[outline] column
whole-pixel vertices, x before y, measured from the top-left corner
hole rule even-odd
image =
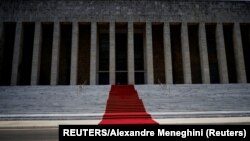
[[[70,73],[70,85],[76,85],[77,83],[77,73],[78,57],[78,37],[79,33],[78,26],[78,22],[76,21],[74,21],[72,25],[72,36],[71,51],[71,65],[70,70],[71,68]]]
[[[153,64],[153,56],[152,41],[152,27],[151,22],[146,22],[146,62],[145,66],[146,64],[147,77],[146,75],[147,84],[154,84],[154,79]]]
[[[40,50],[41,46],[40,42],[41,36],[41,24],[40,22],[36,22],[35,25],[34,41],[33,48],[32,64],[31,77],[31,85],[37,85],[39,80],[40,64],[40,58],[41,48]]]
[[[200,23],[199,26],[199,47],[200,59],[201,67],[202,83],[205,84],[209,84],[210,82],[210,78],[209,63],[208,58],[207,45],[206,38],[205,23]]]
[[[133,84],[135,83],[134,68],[134,35],[133,22],[128,22],[128,82],[129,84]]]
[[[165,76],[166,84],[172,84],[173,82],[172,65],[172,60],[171,49],[170,32],[170,28],[169,23],[164,23],[163,32],[164,46],[164,54],[165,70]]]
[[[186,24],[185,22],[181,24],[181,39],[182,53],[183,67],[184,83],[186,84],[190,84],[192,83],[191,74],[191,66],[190,57],[189,42],[188,37],[187,22]]]
[[[58,48],[60,48],[59,44],[60,36],[60,27],[59,22],[54,22],[53,40],[52,47],[52,54],[51,71],[51,85],[56,85],[58,80],[58,75],[59,59],[59,53],[60,49]]]
[[[115,84],[115,71],[116,67],[115,62],[116,64],[115,59],[115,22],[110,22],[110,26],[109,30],[110,32],[109,34],[110,38],[109,36],[110,43],[109,58],[109,79],[110,79],[109,81],[111,85],[114,84]]]
[[[21,22],[17,22],[16,25],[15,39],[14,44],[13,59],[12,66],[11,81],[11,85],[17,85],[18,77],[19,66],[20,58],[21,42],[22,30],[22,24]]]
[[[223,32],[223,28],[222,23],[218,23],[216,29],[216,45],[217,53],[218,65],[219,71],[220,83],[228,83],[228,73],[227,64],[225,48],[224,37]]]
[[[233,33],[234,47],[234,51],[236,67],[237,77],[237,82],[240,83],[245,83],[247,82],[246,75],[245,65],[244,58],[242,43],[240,28],[240,27],[239,23],[234,23]]]
[[[97,52],[96,54],[97,46],[97,23],[95,22],[91,22],[91,42],[90,57],[90,85],[95,85],[96,83],[96,66],[97,64],[96,65]]]

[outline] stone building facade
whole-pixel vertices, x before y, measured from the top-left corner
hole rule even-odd
[[[87,84],[91,85],[106,84],[177,84],[246,83],[250,82],[250,1],[216,1],[194,0],[91,0],[25,0],[2,0],[0,6],[0,85],[66,85]]]

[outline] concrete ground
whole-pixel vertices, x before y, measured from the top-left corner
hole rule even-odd
[[[43,126],[50,127],[57,126],[60,124],[98,124],[102,118],[103,113],[104,114],[110,86],[106,85],[107,86],[16,86],[0,87],[0,128],[29,127],[38,127]],[[215,84],[209,85],[203,84],[191,85],[136,85],[135,87],[138,92],[140,98],[142,99],[147,112],[152,115],[155,120],[161,124],[250,124],[250,84]]]
[[[59,125],[96,125],[101,121],[99,120],[24,120],[26,121],[20,120],[15,120],[17,121],[10,120],[12,121],[0,121],[0,129],[17,129],[36,128],[40,129],[43,128],[58,128]],[[157,119],[153,119],[156,121],[161,125],[210,125],[214,124],[225,125],[232,125],[230,124],[242,125],[246,124],[249,125],[250,123],[250,117],[212,117],[208,118],[173,118]]]
[[[9,141],[58,141],[59,139],[59,130],[58,125],[95,125],[99,123],[99,120],[28,120],[30,121],[25,120],[25,121],[18,120],[16,121],[0,121],[0,140]],[[227,124],[233,125],[237,125],[248,124],[249,126],[250,117],[218,117],[214,118],[177,118],[159,119],[155,119],[158,123],[162,124],[175,125],[195,125],[199,124],[204,125],[211,125],[211,124],[215,125],[219,124],[220,125],[229,125]]]

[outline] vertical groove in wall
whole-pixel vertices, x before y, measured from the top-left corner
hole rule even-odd
[[[33,49],[34,35],[35,23],[23,23],[22,40],[20,53],[20,63],[18,76],[19,78],[18,85],[30,85],[31,75],[32,56]]]
[[[242,40],[242,44],[244,56],[245,66],[247,78],[247,80],[248,84],[250,81],[250,24],[242,24],[240,25]]]
[[[225,24],[227,25],[223,25],[224,40],[225,44],[226,55],[227,63],[228,73],[228,77],[229,83],[236,83],[237,81],[236,71],[235,58],[233,46],[234,45],[233,36],[233,24]]]
[[[79,41],[78,59],[77,80],[77,84],[90,84],[89,79],[90,79],[89,75],[90,77],[90,33],[91,35],[90,30],[91,28],[89,23],[84,23],[86,24],[79,24],[79,38],[78,43]]]
[[[72,28],[72,24],[70,23],[61,23],[60,28],[60,45],[59,62],[59,73],[58,84],[61,85],[69,85],[70,83],[70,68],[71,52]]]
[[[199,49],[198,26],[197,24],[193,25],[188,25],[188,35],[189,41],[190,53],[191,67],[192,79],[192,83],[197,84],[201,84],[202,82],[201,75],[201,71],[200,56]]]
[[[144,44],[145,43],[144,39],[145,29],[145,25],[143,24],[134,24],[134,58],[135,80],[135,84],[145,84],[145,75],[144,52],[145,51]]]
[[[2,41],[1,45],[2,45],[1,51],[2,51],[1,55],[2,55],[0,62],[1,69],[0,70],[0,85],[10,85],[11,77],[12,63],[13,59],[14,43],[15,37],[16,23],[12,22],[5,22],[7,23],[3,23],[2,28]]]
[[[163,39],[163,24],[158,24],[160,25],[154,25],[152,26],[152,30],[153,48],[153,58],[154,76],[154,83],[157,84],[165,84],[165,67],[164,56]]]
[[[53,33],[53,23],[42,23],[42,27],[41,31],[42,35],[41,40],[41,53],[40,72],[39,85],[48,85],[50,84],[51,68],[52,51]]]
[[[182,59],[181,42],[181,28],[180,24],[173,24],[175,25],[170,25],[171,47],[172,58],[173,70],[173,83],[176,84],[182,84],[184,83],[183,70]]]
[[[127,65],[128,67],[127,50],[127,38],[128,32],[127,34],[128,28],[127,23],[116,23],[115,30],[115,67],[116,75],[115,73],[116,78],[114,79],[116,79],[115,83],[118,84],[127,84],[128,82],[128,70]]]
[[[206,38],[207,44],[208,56],[209,62],[210,78],[210,82],[213,83],[220,83],[218,63],[217,57],[216,42],[216,25],[214,24],[207,24],[206,26],[205,24],[206,34],[207,40]]]

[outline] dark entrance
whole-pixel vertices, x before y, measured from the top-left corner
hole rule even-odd
[[[109,34],[107,33],[100,33],[99,36],[99,75],[98,80],[99,84],[109,84],[109,62],[108,64],[109,60]]]
[[[143,40],[143,33],[135,33],[134,36],[134,57],[135,61],[134,59],[135,65],[135,84],[144,84],[144,61]]]
[[[115,40],[116,48],[116,84],[126,84],[128,83],[127,70],[127,34],[125,33],[116,33],[116,42]]]
[[[110,48],[109,41],[109,24],[107,23],[100,23],[97,25],[98,39],[98,62],[98,76],[97,81],[98,79],[98,84],[103,85],[108,85],[109,83],[109,46]]]

